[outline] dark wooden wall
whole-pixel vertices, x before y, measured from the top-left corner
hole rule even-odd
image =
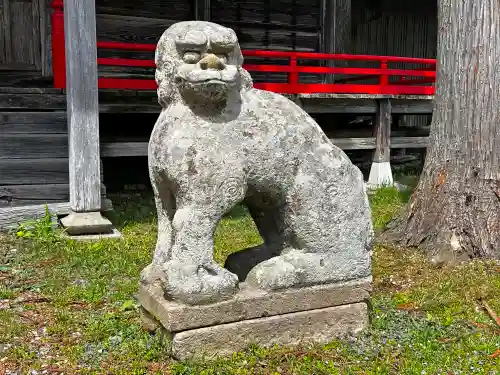
[[[352,53],[359,54],[385,55],[430,58],[436,58],[437,38],[437,0],[406,1],[396,0],[352,0]]]

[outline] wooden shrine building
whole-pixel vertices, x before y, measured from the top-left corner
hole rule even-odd
[[[398,0],[33,0],[2,0],[0,10],[0,197],[0,229],[43,214],[47,203],[52,212],[60,216],[69,233],[76,234],[110,233],[111,223],[101,214],[111,208],[103,182],[102,158],[146,156],[148,137],[160,108],[156,98],[153,55],[158,39],[171,24],[183,20],[208,20],[233,28],[237,33],[245,58],[245,66],[254,78],[255,87],[288,95],[314,116],[334,143],[346,150],[373,150],[373,163],[369,181],[375,185],[391,184],[390,148],[426,148],[427,137],[416,129],[411,137],[398,128],[399,122],[428,122],[434,93],[437,20],[437,0],[406,2]],[[375,120],[369,134],[354,131],[339,133],[328,125],[332,115],[370,116]],[[131,137],[112,127],[113,117],[127,114],[145,133]],[[145,124],[137,114],[151,114],[152,122]]]

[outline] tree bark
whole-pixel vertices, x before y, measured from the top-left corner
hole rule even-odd
[[[382,239],[390,239],[403,246],[421,248],[445,261],[468,258],[500,258],[500,0],[438,0],[438,48],[437,57],[438,67],[435,99],[429,144],[423,170],[417,187],[403,215],[393,221],[382,235]]]

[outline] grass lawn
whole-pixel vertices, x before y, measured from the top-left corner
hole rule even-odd
[[[0,233],[0,374],[53,374],[57,373],[134,374],[254,374],[258,375],[285,374],[500,374],[500,331],[483,307],[482,299],[495,311],[500,312],[500,263],[478,261],[454,267],[438,268],[429,263],[423,255],[413,252],[376,246],[374,253],[374,291],[372,299],[372,325],[362,335],[322,346],[287,349],[263,349],[254,347],[229,359],[208,361],[201,363],[179,363],[168,358],[168,343],[159,335],[151,335],[141,329],[134,295],[137,290],[139,273],[150,261],[156,240],[155,213],[151,197],[139,196],[114,198],[115,210],[112,219],[126,238],[122,241],[113,240],[91,243],[81,243],[61,239],[44,220],[38,222],[33,230],[20,230],[17,237]],[[243,208],[238,208],[221,222],[216,234],[216,259],[222,263],[228,254],[261,241],[253,223]],[[375,225],[380,229],[401,206],[407,197],[392,189],[378,191],[371,199]]]

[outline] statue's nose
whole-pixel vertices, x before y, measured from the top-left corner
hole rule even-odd
[[[199,62],[201,69],[205,70],[210,69],[218,70],[222,70],[226,67],[225,66],[224,62],[215,55],[213,54],[206,54]]]

